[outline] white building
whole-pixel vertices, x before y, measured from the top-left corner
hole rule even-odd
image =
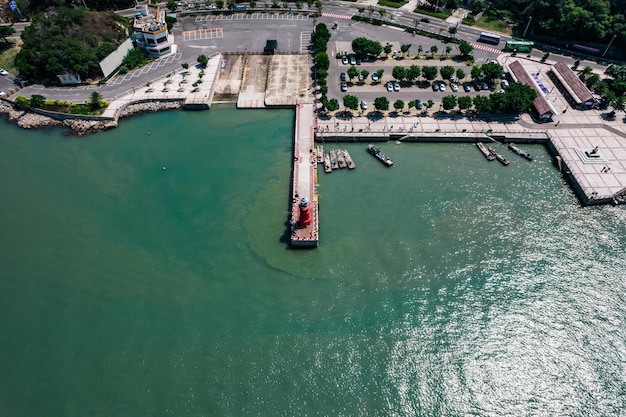
[[[165,10],[162,11],[159,6],[155,6],[148,4],[137,8],[133,26],[133,39],[138,47],[145,51],[150,57],[160,57],[171,53],[173,37],[168,33],[167,26],[165,19]]]

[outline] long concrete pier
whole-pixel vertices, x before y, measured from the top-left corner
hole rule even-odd
[[[319,241],[319,210],[318,197],[316,189],[317,181],[317,162],[314,151],[315,105],[312,103],[300,104],[296,107],[296,116],[294,142],[292,187],[291,192],[292,197],[291,204],[291,246],[316,247]],[[300,202],[303,197],[308,198],[312,220],[311,224],[304,226],[299,222],[300,210]]]

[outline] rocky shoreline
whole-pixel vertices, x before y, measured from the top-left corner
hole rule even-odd
[[[89,120],[77,115],[75,116],[69,115],[62,120],[40,114],[26,110],[18,109],[9,102],[0,99],[0,114],[6,114],[8,121],[17,124],[20,128],[29,129],[52,126],[65,126],[72,130],[76,135],[81,136],[87,133],[92,133],[117,127],[119,118],[128,117],[140,113],[153,112],[174,109],[179,109],[182,105],[182,101],[163,101],[143,102],[130,104],[122,108],[118,113],[116,118],[111,120]]]

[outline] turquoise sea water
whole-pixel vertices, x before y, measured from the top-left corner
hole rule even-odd
[[[397,164],[388,170],[366,152],[364,144],[346,144],[358,168],[320,176],[320,247],[314,250],[289,250],[286,240],[293,111],[255,111],[215,108],[207,112],[171,112],[146,115],[123,121],[117,129],[81,138],[64,137],[61,129],[25,131],[0,121],[0,416],[624,416],[626,412],[626,210],[622,207],[581,208],[542,145],[523,146],[537,157],[532,164],[501,148],[512,163],[508,168],[486,160],[472,144],[381,144]]]

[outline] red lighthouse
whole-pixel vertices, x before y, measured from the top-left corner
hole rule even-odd
[[[305,227],[311,224],[312,220],[308,199],[306,197],[302,197],[299,206],[300,210],[299,219],[299,223],[300,227]]]

